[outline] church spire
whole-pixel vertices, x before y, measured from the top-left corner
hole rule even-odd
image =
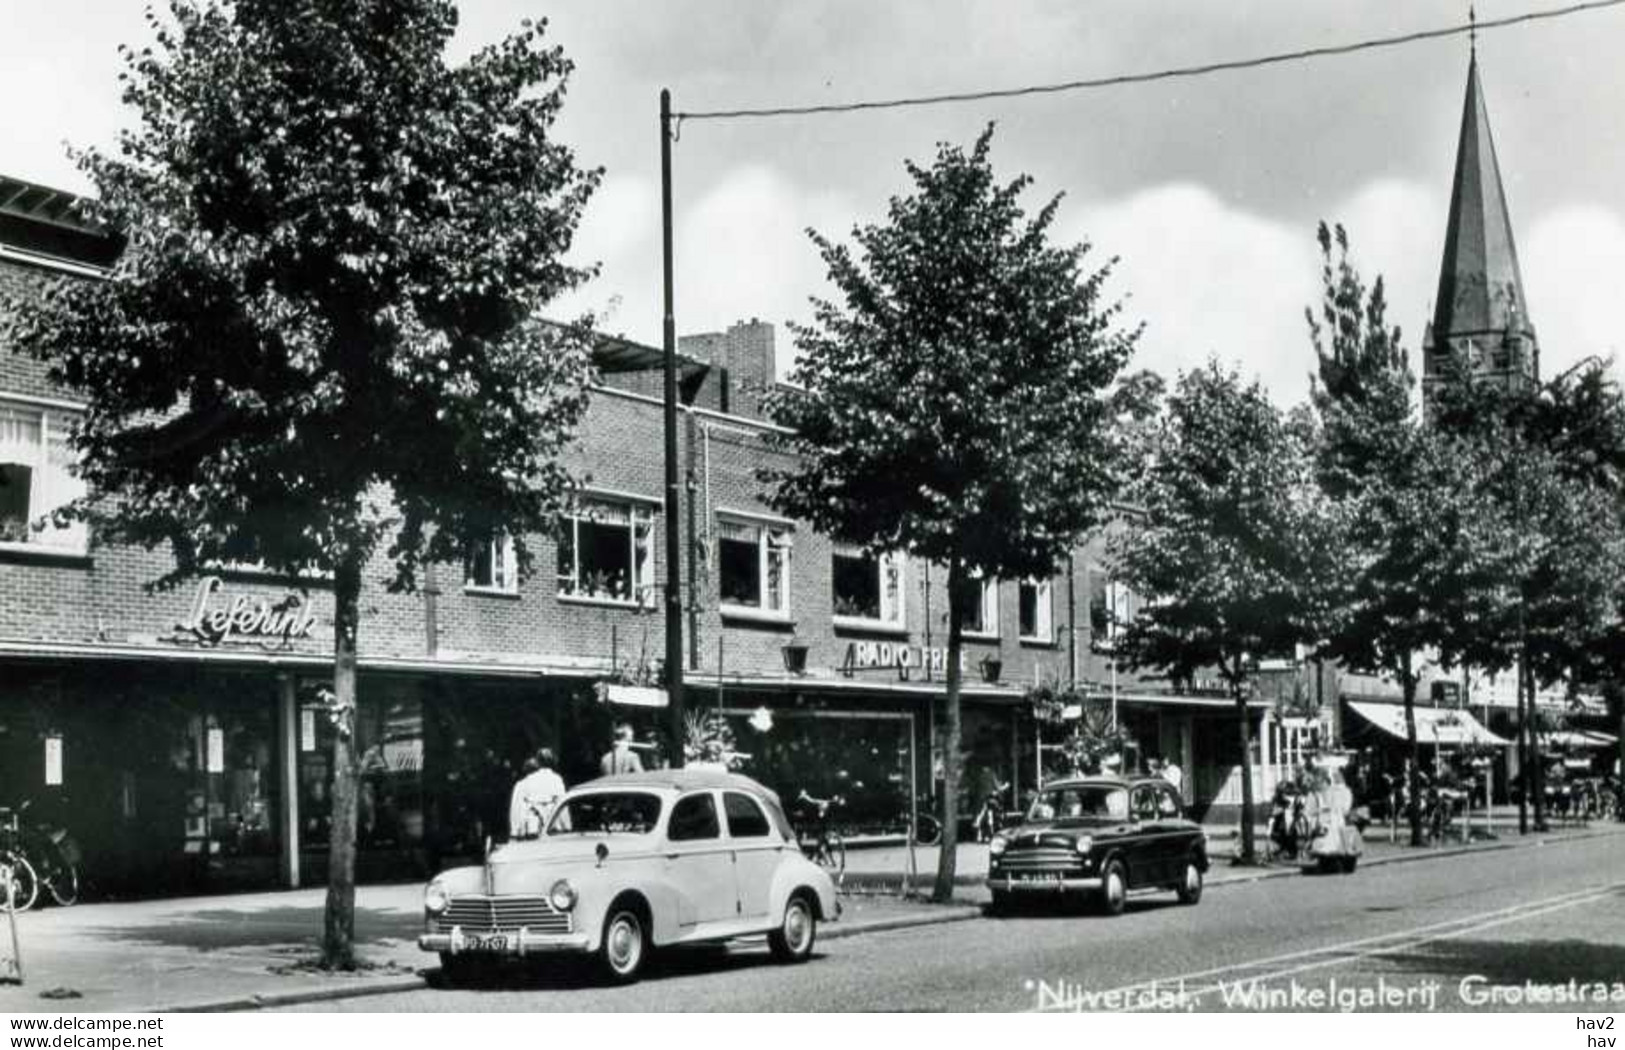
[[[1464,354],[1478,372],[1538,379],[1538,347],[1524,295],[1511,224],[1478,71],[1475,40],[1470,60],[1442,264],[1424,366],[1425,379],[1441,379],[1442,365],[1452,352]]]

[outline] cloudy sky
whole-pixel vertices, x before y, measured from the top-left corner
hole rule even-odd
[[[937,141],[969,142],[987,121],[998,122],[993,159],[1002,173],[1034,175],[1034,199],[1064,191],[1058,234],[1121,258],[1114,287],[1146,330],[1137,364],[1171,374],[1215,355],[1263,378],[1284,402],[1304,396],[1311,357],[1301,310],[1316,296],[1315,222],[1324,217],[1347,225],[1362,270],[1387,275],[1394,315],[1414,353],[1435,289],[1468,56],[1466,39],[1453,38],[1346,57],[1141,86],[895,112],[685,125],[674,149],[679,332],[716,330],[739,318],[800,319],[824,280],[805,228],[838,234],[882,214],[887,196],[904,187],[903,158],[930,159]],[[463,0],[462,52],[499,38],[525,17],[544,17],[577,66],[560,134],[608,173],[577,242],[581,258],[602,261],[602,279],[568,308],[598,311],[604,328],[655,344],[661,336],[657,92],[669,86],[678,110],[817,103],[1019,86],[1211,62],[1445,26],[1465,18],[1465,1],[1231,0],[892,0]],[[1625,65],[1625,7],[1480,34],[1479,62],[1517,237],[1529,306],[1549,368],[1621,345],[1617,292],[1625,283]],[[107,143],[128,116],[118,105],[116,45],[146,40],[138,0],[2,0],[8,29],[0,38],[0,92],[6,99],[0,172],[80,192],[86,188],[63,146]],[[1562,0],[1477,0],[1483,20],[1561,5]],[[791,351],[781,332],[781,370]]]

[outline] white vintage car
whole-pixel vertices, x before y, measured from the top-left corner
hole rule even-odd
[[[603,777],[571,789],[553,811],[540,838],[510,842],[490,853],[484,865],[445,870],[427,885],[424,901],[426,929],[418,945],[440,955],[444,979],[456,983],[481,961],[553,953],[596,955],[607,977],[618,982],[634,981],[655,948],[766,934],[774,957],[796,963],[811,955],[818,922],[836,919],[841,909],[830,874],[804,858],[776,795],[750,778],[722,772],[676,770]]]

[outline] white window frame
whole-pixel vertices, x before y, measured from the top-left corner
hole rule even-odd
[[[870,629],[906,631],[907,579],[905,555],[889,552],[874,559],[881,612],[878,618],[834,613],[831,618],[836,625]],[[834,544],[831,555],[831,601],[833,610],[835,601],[833,561],[835,557],[862,558],[869,557],[860,546],[847,544]],[[889,572],[896,572],[895,594],[889,593],[887,578]]]
[[[1018,588],[1018,598],[1017,623],[1019,640],[1028,642],[1053,643],[1054,639],[1053,606],[1053,590],[1049,579],[1020,581]],[[1022,633],[1020,621],[1021,589],[1035,588],[1036,628],[1036,632],[1031,634]]]
[[[64,434],[69,430],[68,418],[79,413],[54,405],[22,398],[0,395],[0,410],[28,417],[38,417],[38,442],[29,446],[0,444],[0,461],[28,467],[30,474],[26,527],[28,538],[23,540],[0,540],[0,550],[79,557],[88,552],[89,536],[86,523],[78,522],[66,529],[36,529],[34,524],[55,509],[84,493],[85,485],[65,466],[60,477],[50,463],[52,442],[59,432]],[[51,486],[60,486],[64,498],[52,499]]]
[[[787,622],[791,619],[793,527],[790,523],[781,519],[752,516],[735,512],[719,512],[716,517],[719,527],[713,555],[716,563],[718,603],[719,611],[725,616]],[[727,601],[722,598],[721,555],[723,539],[720,528],[724,525],[757,530],[758,577],[761,589],[756,606]],[[776,557],[779,561],[782,608],[769,607],[769,581],[771,577],[771,562]]]
[[[1000,581],[973,576],[981,585],[980,601],[983,629],[979,630],[963,627],[961,633],[963,637],[975,639],[996,639],[1000,637],[998,590]]]
[[[556,571],[556,596],[561,602],[652,608],[656,602],[654,580],[656,552],[655,511],[653,506],[641,500],[624,499],[606,495],[591,495],[580,500],[577,506],[563,517],[563,527],[570,530],[570,548],[574,556],[570,576]],[[631,594],[624,598],[583,592],[580,577],[580,526],[583,521],[593,522],[592,510],[593,506],[623,509],[627,517],[628,539],[628,567],[639,576],[630,581]],[[640,573],[637,556],[640,530],[643,534],[647,552]]]
[[[489,548],[490,558],[495,582],[485,583],[474,578],[474,550],[471,550],[465,562],[465,592],[479,594],[518,595],[518,570],[515,546],[511,535],[505,533],[475,546],[475,551],[481,547]]]
[[[1107,612],[1107,623],[1104,635],[1096,635],[1093,629],[1093,594],[1091,589],[1089,610],[1091,634],[1090,642],[1093,649],[1108,652],[1115,650],[1117,639],[1133,616],[1136,599],[1132,591],[1127,586],[1106,577],[1104,585],[1104,593]]]

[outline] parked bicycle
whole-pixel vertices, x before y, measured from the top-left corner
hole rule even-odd
[[[846,850],[844,838],[833,826],[831,819],[832,810],[845,806],[845,798],[839,794],[827,799],[819,799],[802,790],[796,799],[798,820],[796,828],[798,843],[805,856],[828,871],[838,882],[844,874],[846,863]]]
[[[78,900],[80,888],[79,866],[81,862],[80,848],[66,829],[48,824],[24,825],[21,819],[31,805],[31,800],[26,800],[14,810],[0,806],[0,910],[10,906],[21,912],[35,905],[42,887],[58,905],[69,906]]]

